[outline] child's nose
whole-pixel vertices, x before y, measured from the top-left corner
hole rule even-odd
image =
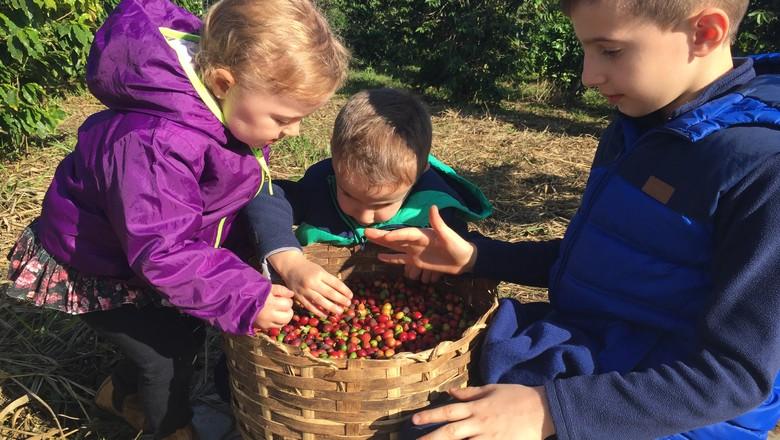
[[[596,87],[600,85],[605,82],[605,77],[599,70],[597,66],[593,63],[588,61],[587,56],[583,64],[583,68],[581,77],[583,85],[586,87]]]
[[[285,136],[298,136],[300,131],[300,121],[298,121],[284,127],[282,131]]]
[[[355,218],[361,225],[365,226],[370,225],[374,223],[374,215],[373,211],[369,210],[361,210],[356,214]]]

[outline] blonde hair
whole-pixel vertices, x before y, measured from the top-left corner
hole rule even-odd
[[[336,119],[331,140],[331,148],[334,170],[339,176],[345,176],[349,179],[357,177],[363,182],[372,185],[385,185],[414,184],[427,167],[432,138],[432,130],[430,114],[421,100],[408,92],[388,88],[361,91],[352,96],[340,111]]]
[[[698,7],[705,7],[710,6],[720,8],[728,15],[731,27],[729,36],[732,42],[736,37],[739,25],[747,10],[749,0],[613,0],[614,7],[624,10],[634,17],[639,17],[650,20],[663,28],[670,28],[684,19]],[[605,0],[560,0],[561,10],[567,15],[571,15],[571,11],[580,4],[592,4]]]
[[[316,103],[335,91],[345,80],[349,58],[349,52],[334,33],[320,11],[308,0],[221,0],[210,7],[203,21],[199,51],[194,59],[202,78],[208,82],[215,70],[221,68],[230,71],[237,83],[252,89],[274,94],[285,94],[308,103]]]

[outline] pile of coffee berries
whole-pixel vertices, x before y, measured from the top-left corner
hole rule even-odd
[[[320,319],[306,310],[298,309],[291,322],[280,329],[271,329],[263,332],[276,341],[298,347],[316,357],[339,359],[350,358],[386,359],[400,352],[419,352],[434,347],[441,341],[458,339],[466,328],[474,324],[474,320],[460,295],[440,292],[434,287],[409,283],[402,278],[394,281],[378,280],[371,282],[356,281],[348,284],[355,295],[350,306],[340,315],[331,315],[326,319]]]

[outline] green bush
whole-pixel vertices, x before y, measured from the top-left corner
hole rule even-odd
[[[780,52],[780,39],[777,38],[780,33],[780,0],[755,0],[750,2],[750,9],[743,21],[740,28],[740,32],[736,44],[737,52],[741,54],[751,54],[771,52]]]
[[[436,8],[415,32],[421,45],[418,81],[422,84],[446,88],[453,97],[475,101],[496,101],[502,97],[502,90],[497,86],[513,69],[516,62],[516,54],[513,50],[518,8],[517,3],[498,0],[478,2],[448,2],[427,2]]]
[[[56,98],[80,85],[79,78],[83,70],[94,28],[103,15],[102,1],[96,0],[6,0],[6,6],[0,16],[0,156],[5,157],[18,153],[24,149],[30,136],[42,137],[50,132],[63,115],[57,105]]]
[[[380,71],[387,72],[421,89],[434,88],[450,99],[474,101],[497,101],[506,94],[502,86],[518,80],[548,79],[561,89],[569,89],[578,82],[581,53],[567,18],[558,11],[557,3],[544,0],[509,1],[503,0],[468,1],[416,0],[398,0],[391,3],[375,0],[356,2],[348,0],[321,0],[320,4],[352,49],[358,60]]]
[[[535,81],[544,80],[551,81],[558,89],[571,96],[579,91],[582,56],[581,48],[570,21],[559,9],[558,2],[546,0],[527,0],[523,6],[518,24],[518,34],[515,49],[517,51],[515,69],[516,79],[521,82],[525,80]]]
[[[549,81],[569,99],[581,92],[580,76],[582,53],[569,20],[558,10],[558,1],[542,0],[527,0],[523,1],[495,0],[474,1],[466,0],[397,0],[390,2],[375,0],[356,2],[349,0],[320,0],[320,4],[353,50],[357,59],[381,72],[388,73],[420,88],[435,87],[451,98],[481,101],[497,100],[502,97],[502,85],[512,85],[519,82]],[[753,0],[744,21],[736,47],[737,54],[780,51],[780,0]]]
[[[390,3],[379,0],[356,2],[348,0],[332,0],[321,3],[359,60],[380,70],[388,72],[420,88],[434,87],[448,97],[480,101],[497,99],[502,95],[498,84],[513,68],[515,61],[512,49],[515,39],[517,12],[522,1],[488,0],[477,2],[465,0],[452,1],[432,0],[398,0]]]
[[[567,18],[557,11],[557,1],[541,0],[395,0],[391,2],[380,0],[319,0],[319,4],[362,62],[422,89],[430,89],[449,98],[472,101],[495,101],[505,96],[502,87],[521,81],[549,80],[570,96],[579,91],[580,49]],[[51,132],[63,115],[56,102],[62,95],[83,86],[84,67],[94,32],[117,0],[2,0],[4,6],[0,12],[0,160],[24,151],[30,140],[42,138]],[[780,51],[780,0],[754,0],[743,23],[736,47],[738,54]],[[214,0],[177,0],[178,4],[198,15]]]
[[[216,2],[216,0],[172,0],[173,2],[186,9],[198,16],[202,16],[206,8],[211,4]]]
[[[117,4],[117,0],[107,2],[99,0],[3,0],[3,8],[0,12],[0,159],[12,158],[25,150],[31,140],[40,139],[50,134],[64,115],[58,105],[58,98],[82,87],[87,55],[95,32],[109,11]],[[182,0],[176,2],[200,15],[204,9],[201,0]]]

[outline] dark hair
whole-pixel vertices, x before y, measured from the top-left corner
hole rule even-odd
[[[336,119],[331,140],[331,150],[334,168],[337,173],[356,175],[372,184],[379,185],[398,183],[413,184],[426,169],[432,141],[432,128],[430,114],[421,100],[409,92],[390,88],[383,88],[361,91],[351,97],[340,111]]]
[[[671,27],[687,17],[696,7],[712,6],[722,9],[728,16],[731,23],[730,35],[731,41],[735,39],[739,25],[747,10],[749,0],[712,0],[708,1],[698,0],[613,0],[614,7],[622,9],[633,16],[648,19],[664,28]],[[560,6],[565,15],[570,16],[573,9],[580,5],[593,4],[606,0],[560,0]]]

